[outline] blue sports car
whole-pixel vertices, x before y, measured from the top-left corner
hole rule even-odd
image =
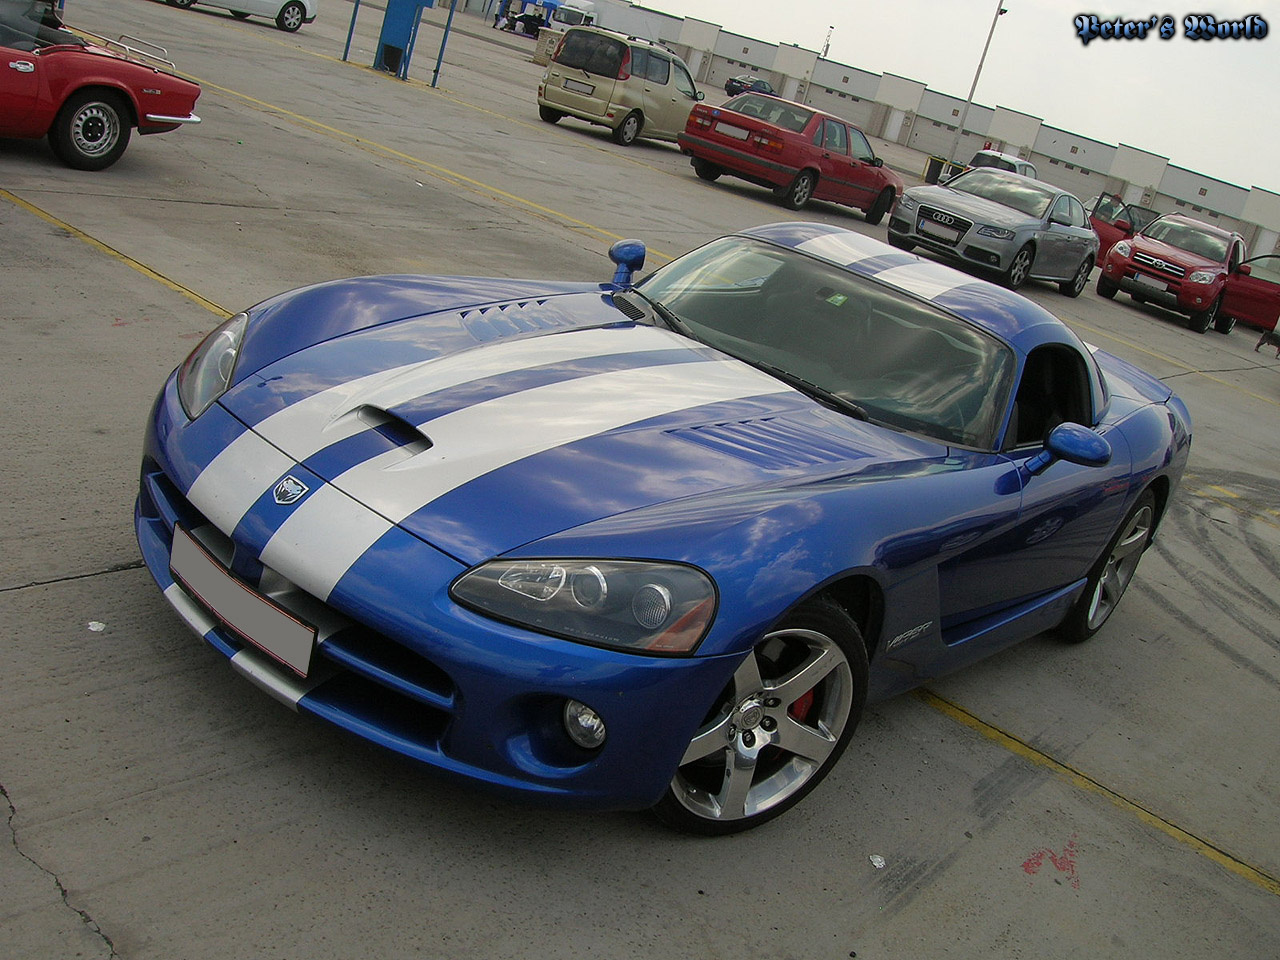
[[[271,298],[221,324],[167,380],[150,416],[136,510],[136,533],[148,567],[174,609],[240,672],[281,701],[448,773],[530,798],[594,808],[651,809],[674,828],[714,835],[753,827],[789,809],[819,783],[843,752],[867,702],[888,697],[1048,629],[1076,642],[1094,634],[1112,614],[1177,487],[1191,448],[1188,410],[1165,384],[1081,342],[1060,320],[1022,296],[835,226],[796,222],[759,227],[710,242],[633,284],[645,254],[638,240],[614,244],[615,276],[604,284],[389,275],[322,283]]]

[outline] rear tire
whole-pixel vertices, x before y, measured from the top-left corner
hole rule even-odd
[[[239,20],[243,20],[247,19],[250,15],[246,12],[233,10],[230,12],[233,17]]]
[[[48,134],[52,149],[59,159],[74,169],[93,171],[105,169],[115,163],[125,151],[131,135],[131,115],[123,98],[112,92],[89,89],[73,95],[61,107]]]
[[[816,183],[816,178],[813,172],[809,170],[801,170],[789,186],[775,189],[775,194],[786,208],[793,210],[800,210],[807,204],[812,197]]]
[[[877,226],[894,203],[894,192],[892,188],[885,188],[876,199],[872,206],[865,214],[866,223]]]
[[[1075,298],[1079,296],[1087,284],[1088,278],[1093,268],[1094,262],[1092,256],[1086,256],[1075,275],[1071,280],[1060,283],[1060,291],[1068,297]]]
[[[1224,315],[1220,310],[1214,322],[1214,328],[1216,332],[1229,336],[1234,329],[1236,324],[1236,318]]]
[[[194,4],[195,0],[166,0],[169,4],[179,8],[185,9],[190,7]]]
[[[538,109],[540,118],[543,121],[552,124],[558,123],[559,120],[563,118],[565,114],[558,110],[546,106],[540,105]]]
[[[723,175],[724,169],[702,158],[694,157],[691,162],[696,175],[704,181],[713,182],[717,180]]]
[[[286,32],[296,32],[303,24],[306,14],[304,7],[299,2],[289,2],[281,9],[275,21],[278,28]]]
[[[621,124],[612,131],[612,139],[617,143],[624,146],[628,146],[634,143],[639,136],[643,123],[641,116],[637,111],[632,111],[623,120]]]
[[[1140,497],[1125,519],[1103,555],[1091,570],[1083,593],[1057,631],[1059,638],[1071,643],[1083,642],[1093,636],[1111,616],[1133,576],[1142,554],[1150,542],[1155,525],[1155,496],[1147,489]]]

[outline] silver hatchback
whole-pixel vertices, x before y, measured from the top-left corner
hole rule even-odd
[[[918,246],[963,263],[998,273],[1004,285],[1015,289],[1031,278],[1058,282],[1062,293],[1075,298],[1084,289],[1097,258],[1099,243],[1080,201],[1073,195],[1047,183],[1017,174],[990,168],[978,168],[965,172],[942,185],[920,186],[907,189],[896,204],[888,226],[888,242],[901,249],[911,250]]]

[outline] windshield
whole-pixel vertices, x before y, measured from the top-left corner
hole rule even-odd
[[[623,63],[626,45],[616,38],[586,30],[571,29],[566,33],[560,49],[555,58],[557,63],[569,68],[581,69],[589,73],[607,77],[616,77]]]
[[[1005,205],[1034,218],[1042,219],[1056,195],[1053,191],[1033,181],[1016,177],[1011,177],[992,169],[973,169],[947,182],[947,187]]]
[[[1184,221],[1168,219],[1159,219],[1152,223],[1143,231],[1143,235],[1216,262],[1226,262],[1229,237]]]
[[[1012,172],[1016,171],[1015,165],[1009,160],[997,154],[980,153],[975,155],[972,161],[971,166],[975,168],[987,167],[1001,169]]]
[[[1014,364],[1010,349],[980,330],[924,302],[820,260],[756,240],[732,237],[715,241],[662,268],[638,285],[639,292],[671,312],[690,335],[733,356],[787,375],[789,382],[806,381],[815,394],[826,394],[880,424],[923,435],[947,443],[991,450],[1011,386]]]

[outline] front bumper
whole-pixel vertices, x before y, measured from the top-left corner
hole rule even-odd
[[[1130,260],[1109,255],[1103,265],[1102,272],[1106,279],[1130,295],[1174,311],[1190,315],[1207,310],[1221,292],[1221,283],[1193,283],[1183,278],[1175,278],[1161,273],[1153,269],[1143,269]]]
[[[146,566],[169,602],[192,629],[254,683],[291,708],[313,714],[363,738],[470,782],[562,805],[608,809],[646,809],[661,798],[695,730],[735,669],[740,657],[656,658],[595,648],[499,623],[459,607],[447,590],[464,566],[399,528],[393,528],[347,572],[323,601],[294,585],[308,576],[305,570],[269,569],[261,563],[250,531],[218,531],[183,495],[195,463],[201,462],[196,438],[235,428],[231,418],[216,404],[194,425],[185,420],[171,377],[150,419],[134,522]],[[175,525],[193,533],[238,585],[318,629],[317,640],[305,678],[274,661],[224,622],[218,614],[176,580],[170,568]],[[560,713],[569,697],[595,708],[607,724],[607,742],[590,752],[573,744],[563,729]]]
[[[1004,271],[1021,245],[1017,239],[1005,241],[978,235],[979,224],[968,224],[954,239],[925,232],[920,226],[924,220],[923,208],[919,206],[910,211],[903,211],[899,205],[895,207],[888,224],[888,230],[894,239],[912,243],[949,258],[991,270]]]

